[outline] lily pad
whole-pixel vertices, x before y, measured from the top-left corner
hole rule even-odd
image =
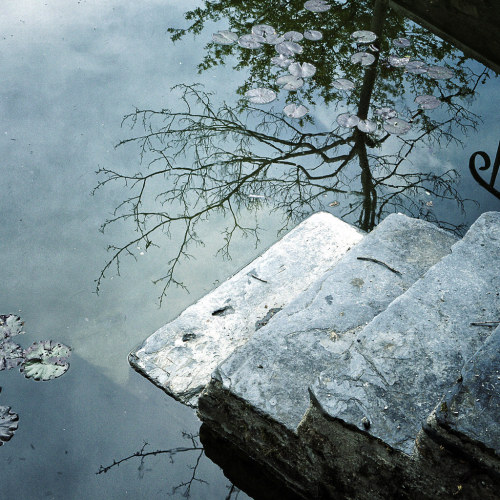
[[[429,66],[427,70],[427,72],[428,76],[434,79],[449,79],[454,77],[455,76],[455,72],[451,69],[446,67],[438,66]]]
[[[272,64],[276,65],[283,68],[288,68],[288,66],[294,62],[294,60],[282,54],[278,55],[280,56],[276,56],[271,59]]]
[[[411,46],[411,43],[409,39],[402,37],[395,39],[392,42],[395,47],[400,48],[406,48]]]
[[[351,62],[354,64],[360,64],[363,66],[367,66],[372,64],[375,60],[375,56],[372,54],[365,52],[360,52],[353,54],[351,57]]]
[[[5,406],[0,406],[0,446],[5,442],[9,441],[13,436],[18,427],[18,422],[19,418],[17,414],[11,411],[11,407]]]
[[[46,341],[34,342],[25,352],[25,360],[21,368],[21,372],[28,378],[32,378],[37,381],[43,380],[44,381],[53,379],[61,376],[70,368],[67,359],[70,354],[71,349],[63,344],[48,340]]]
[[[252,27],[252,34],[265,37],[268,35],[272,35],[276,34],[276,32],[275,28],[269,25],[263,24],[259,24],[261,25],[256,25]]]
[[[441,105],[441,101],[436,97],[432,95],[420,95],[415,98],[415,102],[419,104],[420,109],[430,110],[435,109]]]
[[[219,44],[224,45],[230,45],[234,43],[238,40],[238,36],[236,33],[226,30],[222,30],[218,32],[213,34],[212,37],[213,41]]]
[[[260,87],[262,88],[257,88],[248,90],[245,95],[251,103],[258,104],[266,104],[271,102],[275,100],[277,96],[273,90]]]
[[[302,117],[306,115],[309,111],[305,106],[292,103],[284,107],[283,111],[288,117],[297,119]]]
[[[388,58],[388,60],[389,64],[394,67],[403,67],[407,65],[410,61],[410,57],[407,56],[403,57],[396,56],[392,55],[391,54]]]
[[[317,13],[324,12],[328,11],[331,7],[332,6],[325,1],[323,0],[309,0],[304,3],[304,8],[309,11]]]
[[[278,53],[287,56],[292,56],[296,54],[299,54],[303,52],[303,48],[298,43],[291,41],[285,41],[275,45],[275,48]]]
[[[0,339],[4,339],[12,337],[24,333],[23,328],[24,323],[19,316],[11,314],[6,315],[0,315]]]
[[[401,119],[397,118],[389,118],[384,122],[383,126],[386,131],[391,134],[396,135],[402,135],[407,133],[412,127],[411,123]]]
[[[305,78],[313,76],[316,72],[316,67],[309,63],[305,62],[301,64],[297,62],[291,64],[288,68],[288,70],[293,76]]]
[[[262,47],[262,43],[265,43],[265,38],[261,36],[253,34],[247,34],[242,36],[238,39],[238,43],[241,47],[249,49],[257,49]]]
[[[374,42],[377,38],[377,36],[374,32],[370,31],[362,30],[352,32],[351,37],[355,42],[360,43],[370,43]]]
[[[5,341],[0,344],[0,371],[7,369],[11,369],[21,364],[24,360],[24,352],[21,346],[13,342],[9,341]]]
[[[288,31],[282,35],[284,39],[284,40],[288,41],[299,42],[305,37],[302,33],[295,31]]]
[[[392,108],[388,107],[380,107],[382,108],[375,109],[375,114],[379,116],[384,120],[386,120],[392,118],[399,116],[398,115],[397,111]]]
[[[374,121],[367,119],[363,120],[359,120],[357,127],[360,131],[367,133],[371,133],[376,131],[377,129],[377,125]]]
[[[360,121],[359,117],[355,115],[348,113],[339,114],[336,120],[339,125],[346,128],[352,128],[357,126]]]
[[[351,80],[342,78],[338,78],[340,79],[337,79],[332,82],[332,86],[339,90],[344,90],[346,91],[354,89],[355,85]]]
[[[298,89],[304,85],[304,79],[291,75],[284,75],[286,76],[279,77],[276,81],[277,84],[281,86],[285,90],[293,91]]]
[[[323,38],[323,34],[319,31],[315,30],[306,30],[304,33],[304,38],[308,39],[306,40],[316,41],[320,40]]]
[[[414,74],[422,74],[427,72],[428,68],[427,64],[422,61],[418,60],[412,60],[406,64],[405,69],[406,72]]]

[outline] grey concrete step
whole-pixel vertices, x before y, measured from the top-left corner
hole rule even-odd
[[[250,341],[217,367],[211,383],[200,400],[200,414],[202,419],[235,433],[240,420],[252,419],[255,412],[262,416],[283,426],[291,432],[295,431],[309,406],[308,388],[339,354],[339,344],[347,349],[355,343],[363,327],[386,308],[394,299],[403,293],[433,265],[449,252],[457,238],[427,222],[395,214],[389,216],[372,232],[346,254],[331,271],[327,272],[308,289],[272,318],[268,325],[257,332]],[[224,417],[215,407],[223,398],[230,398],[234,405]]]
[[[462,240],[453,246],[451,254],[443,258],[404,294],[392,302],[389,307],[362,330],[356,332],[349,338],[344,336],[337,342],[328,368],[322,372],[312,388],[312,394],[325,414],[382,441],[394,449],[411,454],[422,424],[443,396],[461,376],[462,367],[484,343],[492,331],[482,323],[500,319],[500,213],[489,212],[482,215],[473,225]]]
[[[200,392],[210,380],[210,375],[216,366],[249,340],[258,329],[267,323],[274,313],[289,304],[294,298],[328,270],[353,246],[363,238],[362,233],[334,216],[324,212],[315,214],[303,222],[250,264],[183,312],[179,317],[164,326],[152,335],[136,350],[130,354],[129,361],[135,368],[168,393],[185,404],[195,406]]]

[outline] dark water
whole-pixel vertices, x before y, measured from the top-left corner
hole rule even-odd
[[[100,475],[97,471],[142,449],[147,452],[192,446],[190,435],[197,435],[200,424],[193,412],[172,400],[128,367],[127,354],[145,338],[272,243],[284,216],[297,214],[292,223],[314,210],[324,209],[368,229],[389,211],[402,211],[435,220],[447,228],[463,230],[484,211],[500,209],[500,201],[472,180],[468,167],[470,154],[482,149],[494,160],[498,145],[499,84],[493,73],[484,79],[484,67],[416,26],[387,15],[381,53],[389,54],[391,39],[405,35],[415,41],[412,58],[422,58],[429,64],[448,65],[456,70],[454,79],[435,81],[403,78],[400,68],[379,65],[379,76],[374,84],[360,84],[352,94],[339,93],[331,87],[332,79],[346,76],[363,83],[364,72],[347,61],[354,49],[348,35],[356,29],[369,29],[373,18],[371,2],[352,2],[323,18],[300,10],[301,2],[233,2],[233,31],[245,34],[255,24],[271,24],[281,31],[319,29],[326,35],[323,42],[311,42],[300,61],[313,61],[318,74],[295,95],[281,90],[278,100],[261,108],[279,113],[286,102],[303,102],[310,110],[311,120],[295,124],[301,130],[312,134],[326,131],[344,139],[354,132],[336,126],[338,113],[359,111],[364,91],[371,86],[368,118],[378,106],[392,106],[408,117],[417,109],[413,98],[424,93],[451,97],[449,103],[429,112],[433,121],[441,123],[439,140],[418,139],[418,121],[409,136],[389,137],[375,147],[360,135],[339,145],[337,155],[356,153],[354,160],[336,177],[311,182],[302,176],[297,183],[282,184],[292,175],[275,166],[240,191],[238,219],[249,226],[256,219],[263,228],[258,245],[236,232],[229,262],[214,254],[223,242],[221,233],[230,223],[229,214],[214,213],[197,229],[206,246],[191,249],[196,259],[180,265],[177,276],[192,293],[171,287],[158,308],[162,285],[151,284],[168,268],[167,261],[176,255],[183,235],[182,228],[172,227],[171,237],[154,235],[160,249],[141,241],[131,247],[138,260],[123,259],[120,277],[110,268],[96,296],[94,282],[111,255],[105,250],[108,244],[123,245],[135,237],[133,221],[110,225],[103,235],[98,228],[129,193],[123,182],[109,182],[92,197],[93,188],[106,177],[95,173],[100,167],[131,175],[142,169],[136,143],[114,148],[120,140],[140,135],[140,128],[121,127],[122,117],[136,109],[182,109],[178,93],[169,92],[173,84],[198,82],[214,94],[215,107],[225,100],[233,107],[248,88],[273,85],[279,70],[268,65],[271,48],[251,53],[235,46],[205,48],[215,30],[230,28],[226,10],[214,16],[202,15],[206,26],[196,37],[188,33],[174,44],[166,28],[190,26],[183,16],[187,10],[204,6],[203,2],[144,1],[50,0],[40,3],[5,0],[0,15],[0,52],[2,72],[0,89],[1,129],[0,266],[1,271],[0,314],[17,313],[24,319],[26,335],[18,340],[25,348],[35,340],[54,339],[72,346],[71,368],[62,378],[44,383],[27,380],[15,370],[0,372],[0,405],[7,405],[20,415],[19,428],[12,440],[0,447],[0,498],[163,498],[168,496],[183,497],[196,470],[189,492],[192,498],[215,499],[237,496],[219,468],[197,450],[176,453],[172,461],[167,453],[132,458]],[[249,146],[261,159],[276,154],[276,149],[261,141]],[[413,148],[393,176],[394,160],[404,146]],[[280,129],[288,143],[282,146],[286,155],[294,148],[290,128]],[[164,186],[156,180],[145,203],[155,209],[154,196]],[[318,155],[307,155],[301,164],[310,170],[318,165]],[[262,123],[258,112],[247,119],[245,131]],[[324,177],[336,163],[325,164],[313,171],[315,176]],[[208,55],[207,64],[221,63],[198,74],[196,66]],[[369,170],[357,159],[367,150]],[[193,206],[199,195],[191,191],[188,202]],[[438,178],[433,186],[428,173]]]

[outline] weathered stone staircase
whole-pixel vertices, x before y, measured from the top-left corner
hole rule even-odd
[[[461,241],[430,223],[397,214],[389,216],[367,236],[325,212],[311,216],[260,257],[147,339],[129,358],[134,367],[175,398],[197,408],[201,421],[266,467],[304,498],[384,499],[389,498],[500,498],[500,400],[497,389],[500,379],[500,217],[500,213],[483,213]]]

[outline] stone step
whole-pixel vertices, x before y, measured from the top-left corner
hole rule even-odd
[[[332,267],[353,246],[363,238],[363,234],[353,227],[328,213],[322,212],[313,215],[299,225],[250,264],[186,310],[178,317],[155,332],[135,351],[128,356],[132,366],[173,397],[188,405],[195,406],[200,393],[208,382],[215,367],[235,350],[245,344],[260,327],[264,326],[275,313],[288,304],[300,293]]]
[[[319,377],[311,389],[313,398],[328,418],[338,420],[369,435],[406,454],[411,454],[423,423],[444,394],[450,391],[456,380],[460,378],[462,367],[484,343],[491,334],[491,329],[482,323],[500,320],[500,212],[490,212],[484,214],[475,222],[462,240],[453,246],[452,253],[441,260],[404,294],[392,302],[389,307],[362,330],[341,338],[336,344],[330,365]]]
[[[449,252],[457,238],[425,221],[410,218],[400,214],[393,214],[388,217],[340,260],[332,270],[326,273],[271,320],[267,326],[259,330],[247,344],[218,366],[213,375],[213,380],[200,399],[199,412],[202,419],[226,432],[239,433],[238,428],[243,422],[262,417],[294,433],[310,404],[308,388],[338,354],[338,345],[352,347],[364,326],[380,313],[397,297],[403,293],[433,265]],[[259,446],[266,447],[266,442],[258,443],[260,432],[248,439],[253,439],[257,455]],[[232,400],[228,407],[221,404],[225,400]],[[266,423],[258,426],[265,429]]]

